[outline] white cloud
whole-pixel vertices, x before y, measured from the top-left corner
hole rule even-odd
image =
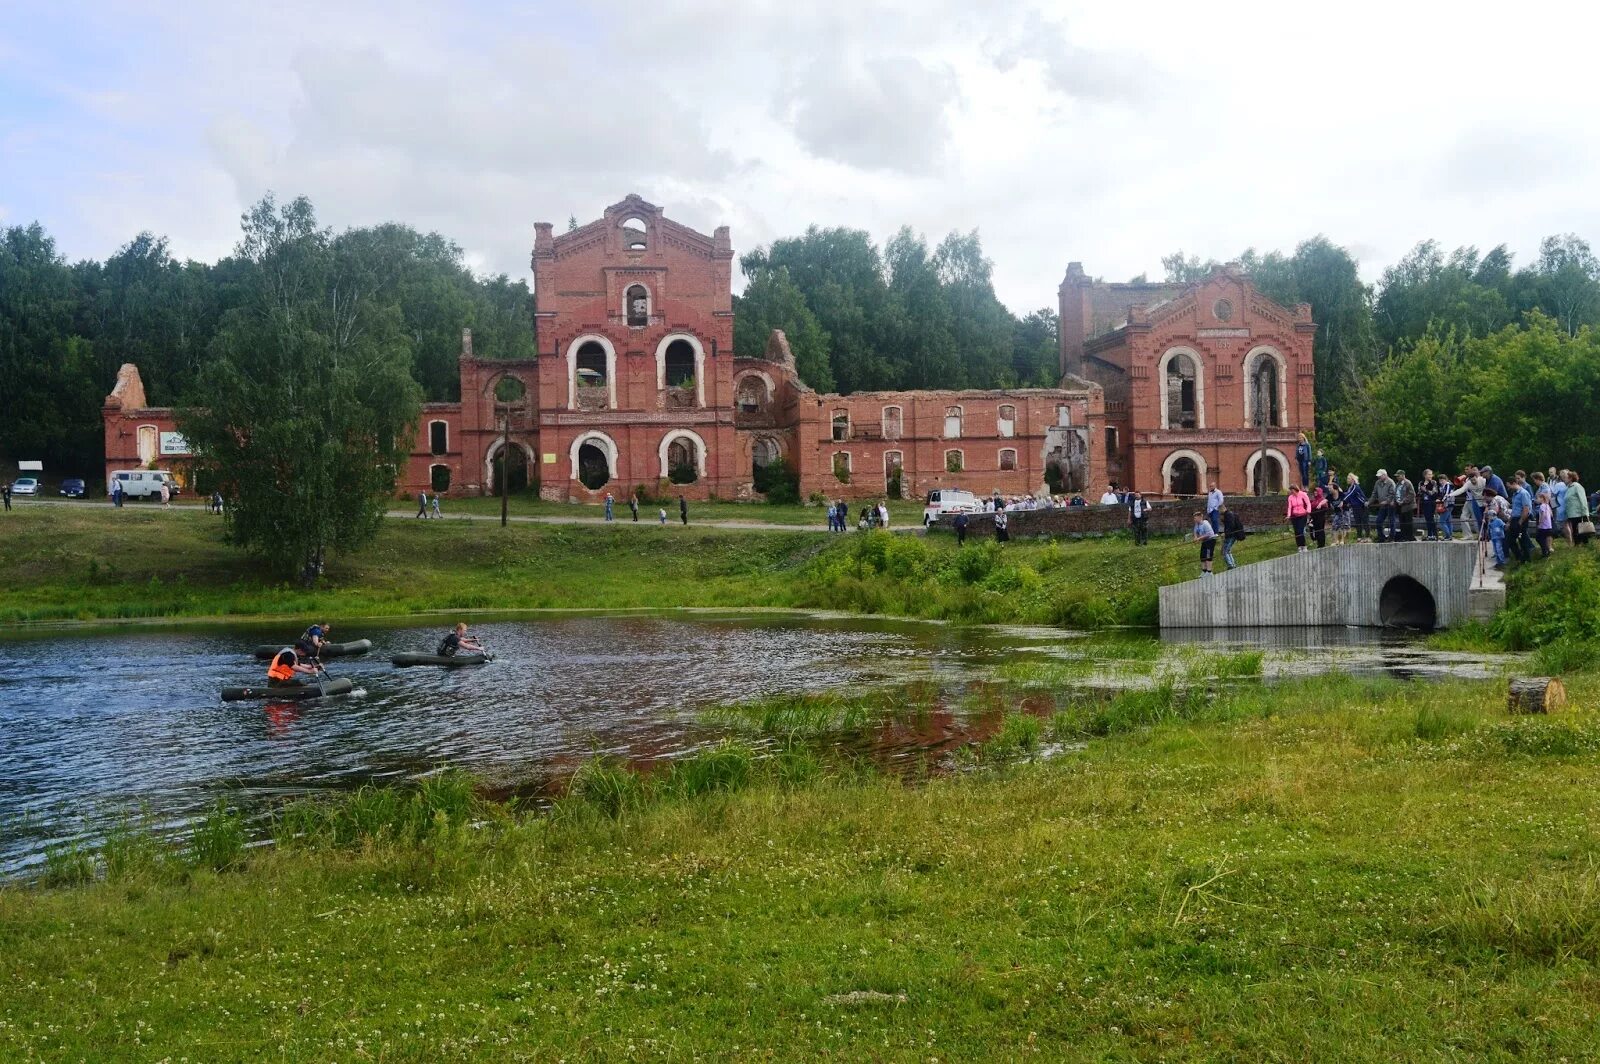
[[[1528,0],[1512,19],[1440,18],[1430,8],[1359,0],[1332,8],[1243,0],[1224,9],[1176,1],[1129,6],[962,0],[774,0],[517,4],[480,0],[442,7],[424,0],[284,0],[270,7],[233,0],[198,6],[142,0],[0,15],[0,48],[13,91],[0,106],[0,150],[9,154],[2,192],[12,220],[40,218],[71,256],[105,255],[144,227],[169,234],[177,252],[211,258],[233,245],[240,211],[264,191],[311,196],[325,224],[341,226],[393,219],[440,231],[464,246],[473,265],[526,277],[532,222],[588,218],[632,190],[700,229],[729,224],[739,252],[815,223],[864,227],[881,241],[907,223],[930,236],[979,228],[1002,296],[1019,312],[1049,303],[1069,258],[1111,279],[1158,271],[1160,256],[1178,248],[1206,257],[1229,258],[1247,246],[1282,249],[1320,232],[1361,252],[1370,277],[1423,237],[1487,247],[1506,241],[1526,260],[1546,233],[1575,231],[1600,243],[1600,120],[1589,107],[1587,43],[1600,27],[1600,9]]]

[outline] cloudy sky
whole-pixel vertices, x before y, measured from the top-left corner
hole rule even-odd
[[[1600,244],[1600,102],[1591,71],[1600,7],[1581,3],[1253,3],[1031,3],[1006,0],[610,0],[605,4],[395,0],[0,0],[0,225],[42,221],[69,257],[104,257],[142,229],[168,235],[178,255],[213,260],[235,243],[239,211],[266,191],[311,196],[324,222],[339,227],[396,219],[452,237],[477,269],[526,276],[534,221],[586,220],[633,190],[697,229],[729,224],[739,252],[818,223],[864,227],[880,242],[906,223],[936,239],[950,230],[979,229],[1003,299],[1019,312],[1049,304],[1069,259],[1110,280],[1160,270],[1160,257],[1176,249],[1226,259],[1245,247],[1284,248],[1320,231],[1353,249],[1370,278],[1423,237],[1486,248],[1504,241],[1526,262],[1544,234],[1572,231]]]

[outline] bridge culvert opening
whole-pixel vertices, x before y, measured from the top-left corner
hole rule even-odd
[[[1379,616],[1382,626],[1418,630],[1430,630],[1436,627],[1437,611],[1433,595],[1423,584],[1410,576],[1398,575],[1388,580],[1382,588],[1379,604]]]

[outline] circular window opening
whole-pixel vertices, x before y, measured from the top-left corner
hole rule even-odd
[[[1227,322],[1231,320],[1234,308],[1230,300],[1224,299],[1218,299],[1214,304],[1213,308],[1214,316],[1219,322]]]
[[[494,394],[497,401],[501,403],[514,403],[523,399],[526,394],[526,387],[520,379],[510,376],[505,376],[495,383]]]

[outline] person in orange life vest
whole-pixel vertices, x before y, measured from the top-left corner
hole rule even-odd
[[[306,685],[314,682],[318,671],[315,665],[302,660],[296,648],[305,649],[302,643],[295,647],[285,647],[276,654],[270,663],[267,674],[269,686],[276,687]]]

